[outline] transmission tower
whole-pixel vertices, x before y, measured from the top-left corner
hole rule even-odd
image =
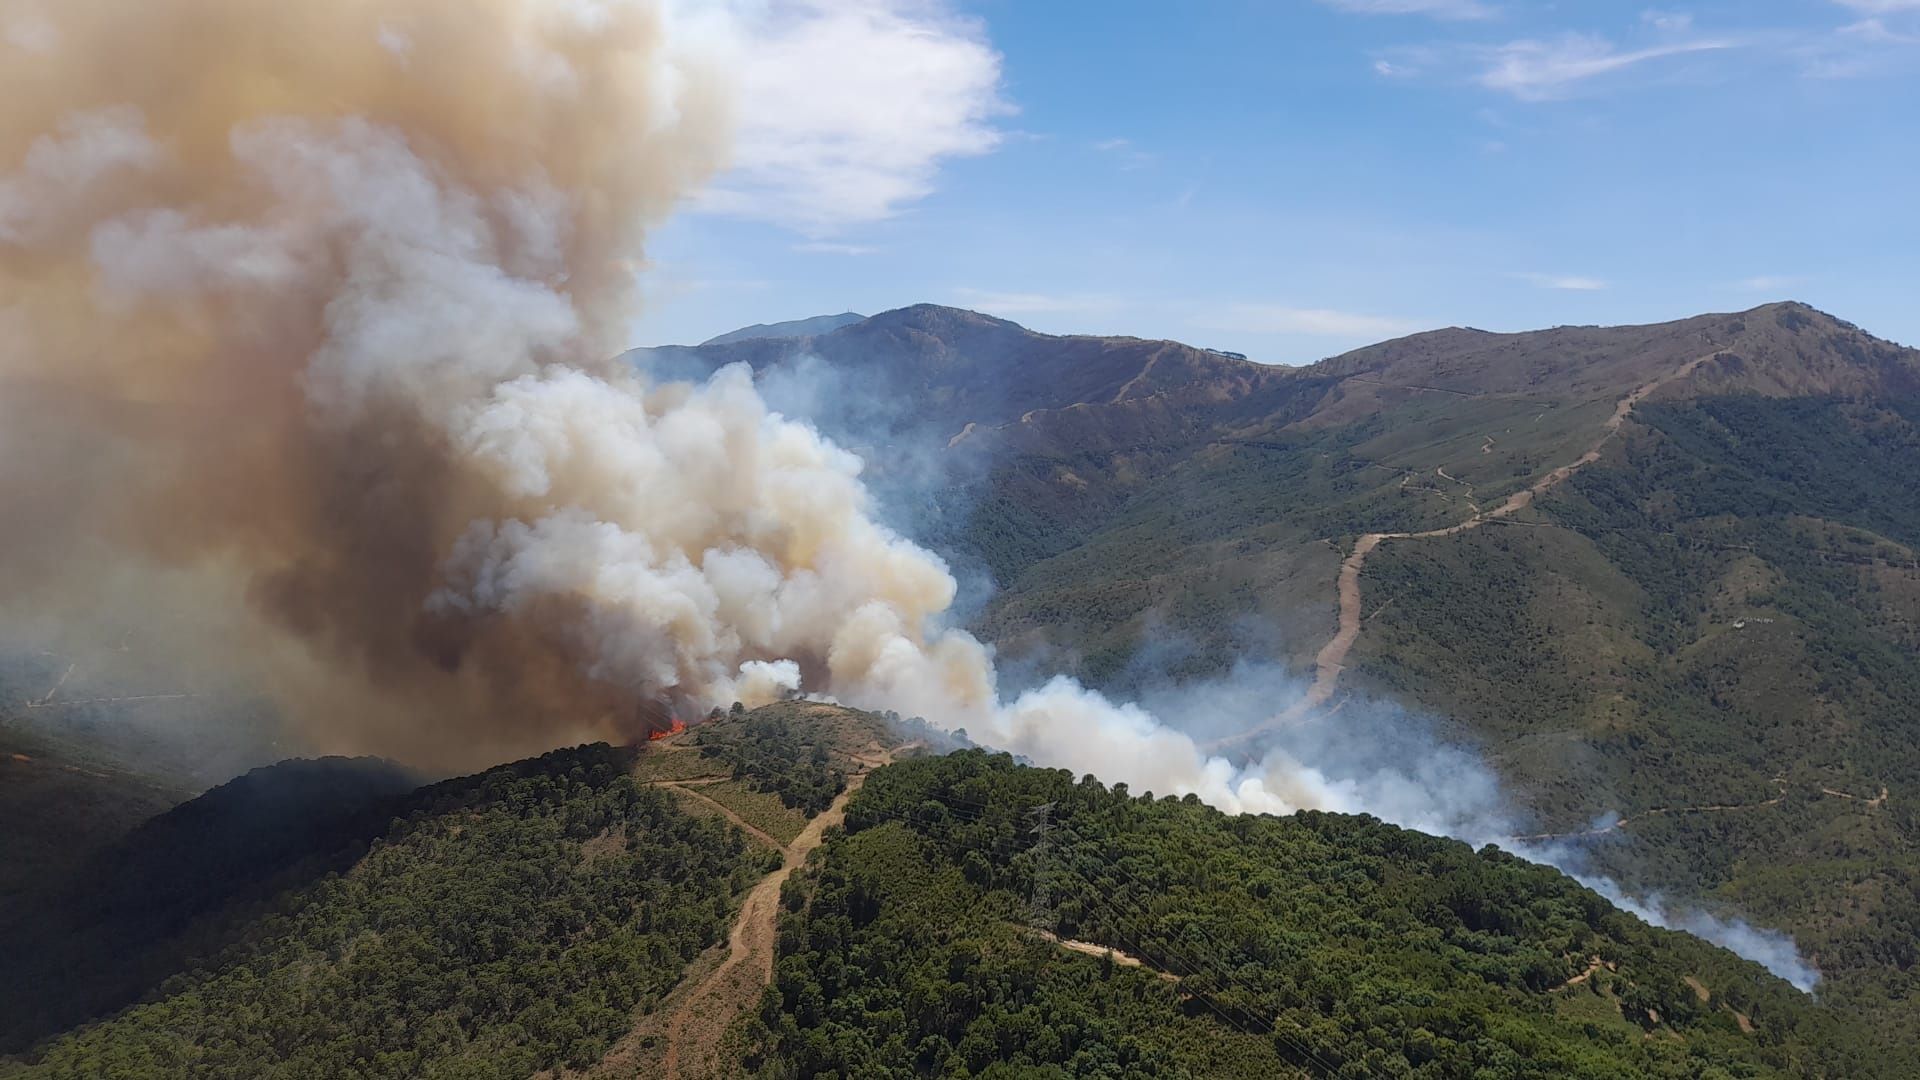
[[[1032,882],[1029,913],[1029,926],[1044,932],[1052,932],[1053,918],[1046,890],[1046,880],[1049,866],[1052,825],[1051,817],[1056,804],[1050,802],[1035,807],[1028,812],[1035,838],[1032,863]]]

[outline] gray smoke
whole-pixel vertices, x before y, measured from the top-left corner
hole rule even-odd
[[[1327,799],[1320,808],[1373,815],[1403,827],[1462,840],[1478,848],[1491,843],[1533,861],[1557,867],[1613,903],[1655,925],[1690,932],[1758,963],[1803,991],[1812,991],[1821,977],[1786,934],[1682,904],[1656,893],[1639,894],[1592,868],[1587,852],[1579,843],[1523,840],[1525,817],[1481,754],[1442,738],[1429,721],[1393,703],[1348,698],[1333,712],[1312,712],[1297,722],[1266,734],[1259,743],[1265,762],[1288,761],[1317,776]],[[1243,662],[1222,678],[1160,687],[1142,695],[1140,703],[1174,726],[1193,731],[1224,732],[1249,729],[1272,717],[1275,703],[1299,700],[1307,690],[1298,678],[1273,665]],[[1597,830],[1619,819],[1614,813],[1593,824]]]
[[[818,430],[768,407],[763,391],[800,406],[801,385],[759,388],[740,366],[698,382],[650,380],[611,360],[629,316],[645,231],[721,168],[728,150],[730,75],[677,40],[661,5],[535,0],[402,0],[376,5],[150,0],[134,5],[45,4],[30,35],[9,34],[0,80],[0,579],[13,617],[83,621],[103,608],[137,615],[197,670],[253,674],[315,747],[450,767],[480,765],[587,737],[632,737],[665,714],[803,691],[912,714],[1039,761],[1241,812],[1362,811],[1452,836],[1512,830],[1485,768],[1405,731],[1304,730],[1283,735],[1250,765],[1208,752],[1179,726],[1061,678],[1006,696],[990,648],[956,625],[959,583],[944,560],[904,536],[866,482],[926,484],[909,456],[874,470]],[[849,411],[845,428],[882,419]]]

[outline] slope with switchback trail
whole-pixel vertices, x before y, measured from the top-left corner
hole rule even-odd
[[[1208,749],[1227,749],[1298,721],[1331,701],[1351,650],[1363,629],[1361,580],[1368,556],[1385,541],[1435,539],[1457,535],[1514,515],[1600,457],[1607,445],[1616,437],[1636,405],[1661,387],[1689,376],[1702,365],[1722,355],[1722,349],[1692,359],[1676,369],[1637,387],[1620,400],[1604,425],[1601,437],[1576,461],[1551,470],[1492,509],[1481,511],[1451,526],[1416,532],[1378,532],[1362,534],[1341,566],[1337,580],[1339,616],[1337,633],[1316,653],[1314,680],[1306,695],[1264,724],[1212,742]]]

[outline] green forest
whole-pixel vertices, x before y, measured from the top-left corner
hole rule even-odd
[[[1543,832],[1581,832],[1597,821],[1632,817],[1630,827],[1582,842],[1595,871],[1791,934],[1824,975],[1823,996],[1867,1021],[1885,1045],[1920,1045],[1920,633],[1920,493],[1902,478],[1920,475],[1920,404],[1909,398],[1774,397],[1751,394],[1643,402],[1600,458],[1521,513],[1439,541],[1382,543],[1365,565],[1364,626],[1340,684],[1356,709],[1377,698],[1432,722],[1443,737],[1484,753]],[[974,625],[1011,657],[1047,657],[1115,695],[1221,674],[1239,656],[1272,660],[1305,676],[1334,619],[1333,575],[1359,532],[1424,529],[1459,521],[1588,447],[1613,400],[1561,404],[1425,395],[1348,424],[1221,438],[1200,447],[1091,447],[1016,458],[996,471],[964,537],[1003,586]]]
[[[1647,427],[1539,505],[1549,528],[1489,527],[1436,545],[1386,545],[1368,565],[1369,602],[1386,606],[1356,650],[1358,686],[1417,700],[1479,734],[1551,827],[1578,828],[1599,815],[1707,805],[1746,809],[1655,814],[1588,846],[1595,867],[1647,887],[1718,903],[1764,925],[1787,928],[1824,973],[1823,999],[1864,1018],[1886,1045],[1920,1046],[1920,697],[1920,641],[1911,618],[1920,605],[1920,492],[1887,476],[1920,474],[1920,409],[1823,399],[1778,400],[1744,397],[1645,406],[1637,416]],[[1569,770],[1587,779],[1579,784],[1549,782]]]
[[[1158,798],[975,750],[895,765],[873,775],[848,807],[845,831],[785,892],[777,976],[755,1023],[751,1068],[764,1077],[999,1076],[1681,1077],[1908,1076],[1920,1065],[1865,1050],[1854,1027],[1756,966],[1687,936],[1648,927],[1552,869],[1356,817],[1307,812],[1288,818],[1226,816],[1189,799]],[[1035,925],[1138,958],[1141,967],[1068,951],[1031,931]]]
[[[776,706],[697,728],[692,735],[702,755],[719,763],[736,778],[750,784],[755,790],[777,795],[785,806],[810,817],[823,811],[845,786],[845,773],[835,766],[827,740],[803,723],[794,723]]]
[[[0,1076],[25,1078],[196,1077],[524,1079],[538,1070],[593,1063],[631,1025],[632,1016],[671,989],[695,954],[723,938],[735,896],[778,861],[725,822],[683,814],[666,792],[641,787],[629,775],[634,752],[593,744],[424,788],[405,799],[352,863],[274,897],[263,911],[227,931],[225,948],[190,963],[135,1007],[41,1047],[31,1064],[0,1065]]]
[[[1687,935],[1651,928],[1553,869],[1349,815],[1229,816],[1202,805],[969,750],[874,769],[823,847],[782,889],[773,984],[733,1029],[741,1072],[771,1079],[795,1077],[1903,1077],[1920,1068],[1912,1054],[1747,962]],[[803,800],[813,777],[839,777],[833,762],[882,732],[874,717],[815,705],[779,705],[695,729],[697,753],[580,747],[394,796],[385,765],[337,760],[277,765],[162,815],[129,835],[150,851],[140,872],[171,930],[173,973],[134,992],[131,1005],[0,1065],[0,1077],[515,1077],[591,1068],[725,938],[740,895],[779,861],[722,819],[687,814],[671,792],[633,779],[647,759],[673,771],[705,761]],[[75,915],[81,920],[135,919],[115,900]],[[174,879],[162,871],[174,853],[198,846],[229,852],[182,861]],[[310,828],[273,806],[311,808]]]

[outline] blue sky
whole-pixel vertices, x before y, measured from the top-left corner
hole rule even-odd
[[[1507,331],[1560,324],[1656,321],[1795,297],[1906,344],[1920,344],[1920,0],[1748,0],[1653,7],[1610,0],[1098,0],[981,0],[944,6],[925,0],[794,0],[828,25],[765,31],[780,47],[743,96],[742,166],[653,235],[636,343],[692,342],[745,323],[929,301],[976,308],[1044,330],[1161,336],[1296,364],[1420,328],[1459,324]]]

